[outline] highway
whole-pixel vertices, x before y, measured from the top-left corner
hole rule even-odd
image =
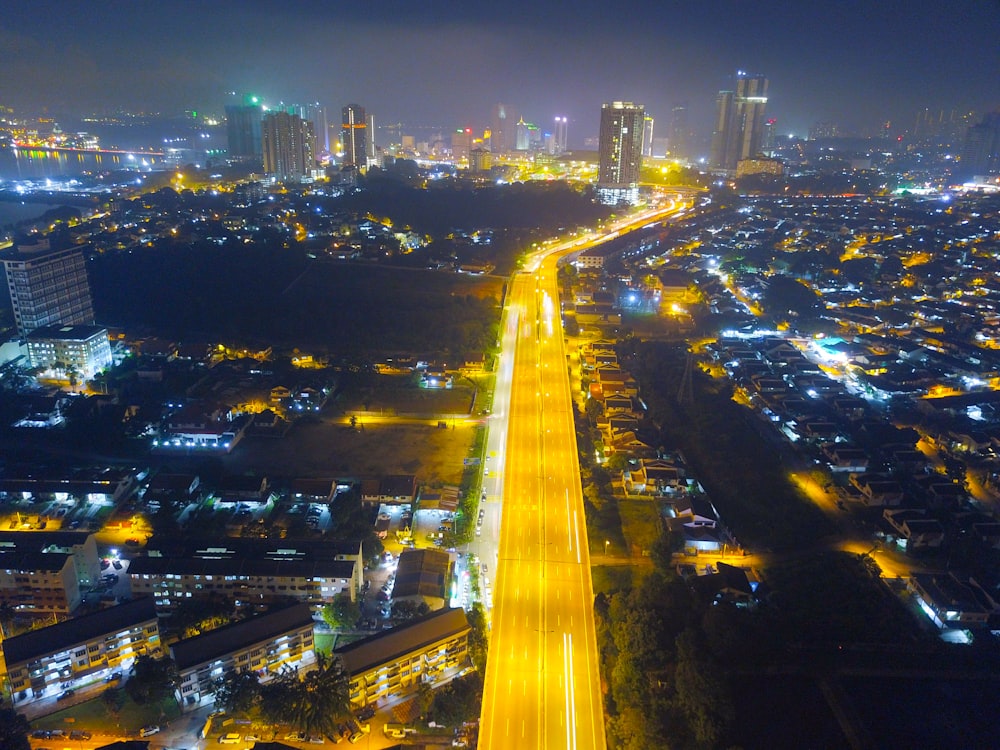
[[[489,507],[500,498],[502,511],[479,747],[485,750],[516,748],[565,748],[571,750],[607,747],[593,613],[593,593],[569,379],[555,269],[559,259],[683,210],[681,205],[637,214],[584,238],[552,244],[527,259],[525,270],[514,275],[510,284],[502,327],[502,351],[488,448],[498,446],[497,477],[487,488]]]

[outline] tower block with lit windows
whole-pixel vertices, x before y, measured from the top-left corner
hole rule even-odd
[[[610,204],[638,202],[638,187],[641,164],[645,115],[644,107],[633,103],[616,101],[602,106],[599,141],[599,160],[598,191],[602,201]]]

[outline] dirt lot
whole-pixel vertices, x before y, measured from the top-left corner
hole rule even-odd
[[[463,471],[463,461],[473,443],[475,427],[462,423],[443,429],[427,423],[388,423],[368,424],[363,421],[359,429],[328,421],[297,425],[283,439],[257,438],[242,441],[232,454],[223,459],[226,471],[238,474],[251,471],[276,476],[316,477],[377,475],[391,473],[414,473],[422,484],[460,483]]]

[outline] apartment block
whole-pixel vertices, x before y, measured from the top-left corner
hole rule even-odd
[[[255,673],[263,682],[277,675],[284,666],[297,667],[314,661],[313,642],[314,621],[308,604],[297,604],[277,611],[257,616],[172,644],[169,649],[178,671],[180,680],[177,696],[183,710],[193,710],[214,701],[215,684],[226,672],[246,670]]]
[[[357,707],[376,703],[382,699],[397,697],[413,692],[422,680],[432,680],[447,670],[457,668],[468,660],[468,636],[471,629],[463,608],[453,608],[439,611],[371,637],[335,649],[334,656],[339,658],[350,679],[350,700]]]
[[[15,705],[42,697],[56,695],[68,687],[74,687],[77,680],[99,677],[101,673],[127,669],[139,655],[159,656],[162,651],[153,599],[145,598],[102,610],[4,640],[2,646],[11,692]]]

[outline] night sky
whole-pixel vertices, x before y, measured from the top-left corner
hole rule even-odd
[[[766,73],[770,80],[769,116],[778,118],[780,133],[802,133],[819,119],[871,131],[880,120],[893,119],[895,132],[909,128],[922,107],[986,110],[1000,107],[1000,3],[995,0],[903,0],[659,2],[572,0],[471,0],[464,2],[377,0],[334,2],[227,0],[152,2],[40,2],[4,14],[0,29],[0,102],[27,116],[45,108],[55,114],[145,109],[172,115],[186,109],[220,112],[229,90],[259,93],[269,102],[322,102],[334,110],[355,100],[384,122],[402,121],[409,125],[488,126],[491,105],[502,100],[545,128],[557,113],[570,116],[570,144],[597,133],[600,102],[616,99],[639,101],[664,125],[675,102],[688,104],[692,126],[709,128],[716,91],[729,86],[735,69]]]

